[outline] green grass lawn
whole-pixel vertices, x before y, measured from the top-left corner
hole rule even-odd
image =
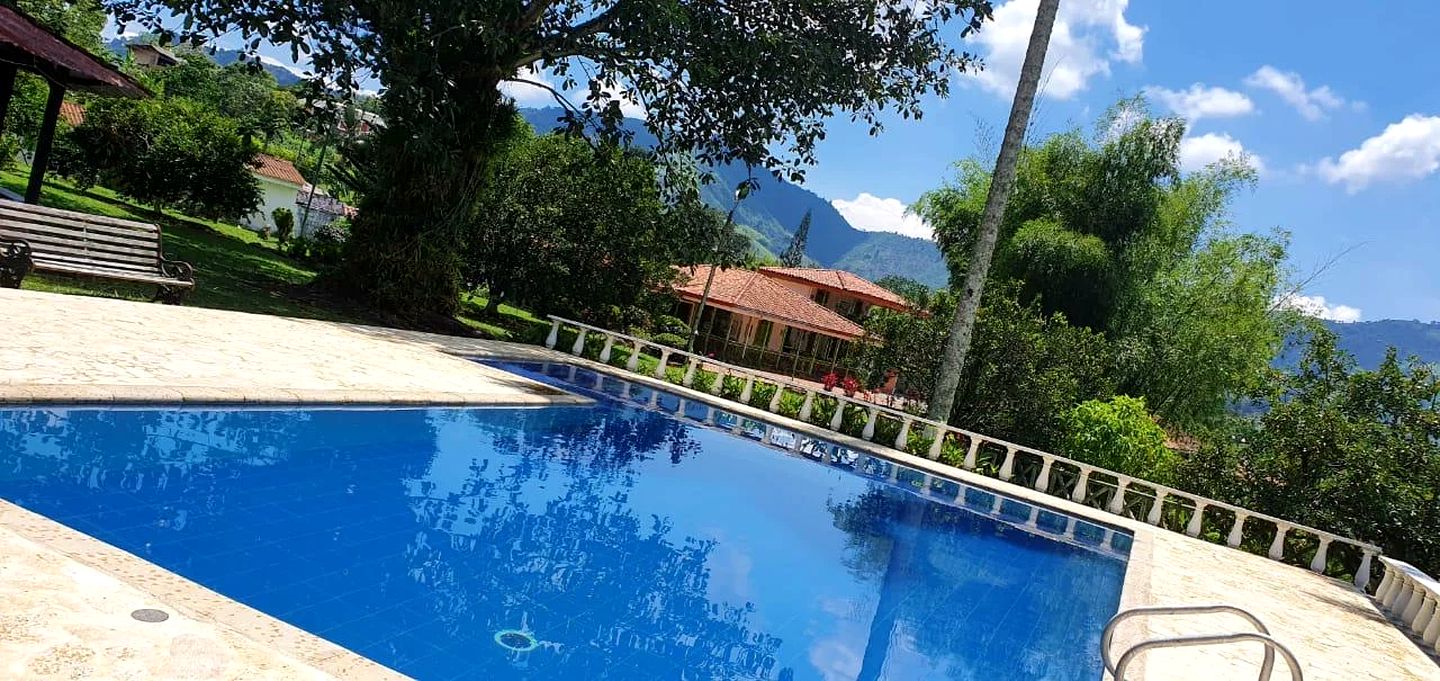
[[[277,242],[235,225],[202,219],[170,210],[160,211],[141,206],[103,187],[79,188],[61,179],[48,178],[41,197],[42,205],[75,211],[160,224],[167,258],[188,262],[195,267],[197,286],[186,298],[185,305],[276,315],[362,323],[375,321],[366,311],[316,294],[305,287],[315,279],[316,271],[280,252]],[[529,343],[542,343],[549,326],[548,322],[514,306],[501,305],[499,319],[484,316],[485,298],[462,296],[459,321],[482,337]],[[152,287],[105,280],[32,274],[23,281],[24,289],[148,301],[156,290]],[[0,185],[23,194],[28,170],[24,168],[0,173]]]
[[[82,190],[65,182],[50,179],[42,192],[41,205],[100,215],[157,223],[162,227],[166,257],[191,263],[195,267],[197,286],[186,298],[185,305],[289,316],[344,321],[363,321],[364,315],[318,299],[301,288],[313,280],[316,272],[282,254],[273,240],[262,240],[258,234],[234,225],[199,219],[172,211],[159,212],[135,204],[100,186]],[[155,288],[112,281],[33,274],[22,283],[25,289],[141,300],[150,300]],[[23,193],[25,178],[23,171],[0,172],[0,186]]]

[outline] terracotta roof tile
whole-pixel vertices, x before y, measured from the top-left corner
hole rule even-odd
[[[59,117],[72,127],[77,127],[83,123],[85,119],[86,111],[85,107],[76,103],[64,99],[59,110]]]
[[[297,185],[305,185],[306,181],[290,161],[264,153],[257,153],[254,159],[251,163],[253,172],[258,175]]]
[[[730,309],[749,315],[769,318],[797,327],[847,339],[863,337],[864,329],[850,320],[771,279],[761,272],[740,269],[716,270],[709,300],[718,307]],[[676,288],[683,298],[697,300],[702,296],[711,265],[701,265],[690,268],[682,268],[682,274],[689,278]]]
[[[909,304],[899,295],[864,278],[844,270],[812,268],[765,267],[758,270],[767,275],[807,283],[826,288],[845,292],[865,299],[873,304],[898,310],[909,309]]]

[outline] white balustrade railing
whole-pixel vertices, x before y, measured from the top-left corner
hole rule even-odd
[[[709,368],[713,376],[709,392],[716,396],[722,395],[726,376],[742,382],[738,401],[749,405],[757,384],[774,385],[775,391],[764,410],[779,414],[785,390],[804,397],[795,418],[811,424],[817,408],[817,400],[827,398],[836,402],[827,424],[831,431],[842,432],[848,409],[865,416],[860,438],[873,442],[881,419],[899,425],[899,432],[892,442],[876,444],[909,453],[911,436],[918,427],[930,440],[922,455],[938,462],[948,443],[967,445],[960,468],[984,473],[999,460],[994,476],[1008,482],[1016,481],[1016,466],[1021,455],[1040,459],[1037,475],[1028,485],[1038,491],[1069,498],[1073,502],[1095,507],[1103,490],[1114,489],[1103,508],[1113,514],[1126,515],[1131,508],[1148,508],[1142,518],[1137,511],[1133,518],[1163,528],[1166,509],[1190,512],[1183,531],[1188,536],[1199,537],[1204,530],[1204,518],[1216,518],[1216,511],[1232,514],[1224,542],[1231,547],[1240,547],[1252,520],[1273,525],[1267,556],[1278,561],[1284,557],[1287,539],[1296,531],[1313,537],[1319,544],[1308,565],[1313,572],[1325,573],[1332,544],[1348,545],[1361,554],[1353,582],[1362,591],[1370,584],[1373,560],[1381,553],[1377,546],[1140,479],[1053,454],[979,434],[898,410],[673,348],[652,341],[550,315],[551,327],[545,345],[553,350],[558,344],[562,325],[578,330],[570,354],[581,355],[591,334],[603,338],[602,363],[608,364],[616,343],[628,345],[631,353],[624,369],[639,374],[639,357],[648,348],[660,356],[652,377],[664,380],[672,357],[682,357],[685,367],[680,385],[692,388],[699,371]],[[1058,466],[1076,470],[1076,481],[1070,491],[1050,490]],[[989,464],[982,467],[980,457],[983,449],[990,451]],[[1114,478],[1113,483],[1095,476]]]
[[[1381,583],[1376,592],[1375,599],[1383,610],[1394,620],[1420,638],[1425,647],[1440,654],[1440,583],[1409,564],[1382,556],[1380,560],[1385,570]]]

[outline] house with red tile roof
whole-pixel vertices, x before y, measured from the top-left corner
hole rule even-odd
[[[843,372],[865,332],[860,323],[874,306],[898,310],[909,309],[903,298],[854,274],[840,270],[802,268],[716,269],[712,280],[709,264],[681,269],[681,280],[674,290],[680,301],[678,315],[698,331],[696,351],[713,355],[722,360],[791,375],[814,376],[833,370]],[[696,320],[708,279],[710,286],[702,315]]]
[[[242,225],[255,231],[261,231],[268,227],[274,229],[272,214],[276,208],[284,207],[296,214],[298,224],[297,200],[301,199],[301,191],[307,184],[306,180],[289,160],[263,153],[257,153],[251,164],[250,171],[257,181],[261,190],[262,200],[260,207],[254,212],[241,219]]]

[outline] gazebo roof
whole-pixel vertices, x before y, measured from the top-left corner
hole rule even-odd
[[[71,90],[83,91],[107,96],[148,97],[152,94],[141,84],[85,50],[54,34],[23,13],[7,5],[0,4],[0,62],[13,65],[18,68],[32,71]]]

